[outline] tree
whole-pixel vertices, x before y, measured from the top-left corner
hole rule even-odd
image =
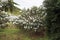
[[[7,27],[8,26],[7,22],[9,22],[9,19],[5,18],[9,16],[9,15],[4,12],[0,12],[0,29],[3,29]]]
[[[59,12],[60,8],[60,1],[58,0],[45,0],[43,4],[45,5],[43,6],[47,9],[45,9],[47,14],[46,19],[46,24],[48,29],[47,30],[48,35],[52,36],[51,37],[55,36],[53,37],[57,37],[56,34],[57,36],[60,32],[59,30],[60,28],[60,22],[59,24],[60,20],[59,22],[60,18],[60,10]],[[57,33],[58,33],[58,34],[57,35]]]
[[[43,17],[45,14],[44,14],[44,11],[43,8],[36,7],[34,6],[34,7],[32,7],[31,9],[28,9],[26,10],[24,9],[22,14],[20,14],[19,20],[16,20],[14,23],[15,23],[15,25],[17,25],[20,29],[24,30],[25,32],[29,32],[29,33],[35,33],[40,35],[40,33],[45,34],[45,33],[42,33],[42,32],[45,32],[45,24],[43,19]],[[25,10],[25,11],[24,10]]]
[[[13,5],[19,5],[16,3],[12,1],[14,0],[9,0],[6,2],[2,2],[1,0],[2,9],[7,12],[10,10],[10,12],[12,12],[16,10],[21,10],[15,6]]]

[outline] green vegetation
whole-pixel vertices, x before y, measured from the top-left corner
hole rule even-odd
[[[60,1],[59,0],[46,0],[44,1],[44,6],[46,8],[45,10],[46,10],[47,16],[46,16],[46,26],[47,26],[47,33],[49,35],[50,39],[52,38],[52,40],[60,40],[60,31],[59,30],[60,30],[60,21],[59,20],[60,20],[60,11],[59,11],[60,10]],[[53,38],[52,37],[53,37]]]
[[[8,0],[7,4],[6,2],[1,2],[1,0],[0,1],[0,6],[1,4],[0,11],[0,40],[60,40],[60,1],[58,0],[44,0],[43,5],[42,5],[39,7],[34,6],[30,9],[20,9],[13,5],[16,4],[16,5],[18,4],[12,1],[14,0]]]

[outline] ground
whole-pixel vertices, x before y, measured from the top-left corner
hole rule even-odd
[[[1,32],[0,33],[0,40],[47,40],[49,39],[45,37],[43,38],[30,36],[25,33],[24,33],[17,29],[4,29],[6,30],[2,29],[5,31]]]

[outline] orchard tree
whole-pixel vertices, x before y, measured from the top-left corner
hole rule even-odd
[[[25,32],[31,32],[32,33],[33,32],[39,34],[42,33],[43,34],[42,32],[45,32],[46,28],[45,24],[45,20],[43,20],[46,15],[44,12],[43,6],[41,9],[41,7],[37,7],[35,6],[30,9],[28,9],[24,11],[23,12],[19,17],[19,19],[14,22],[16,26],[17,25],[20,29],[27,31]],[[40,32],[40,33],[39,33],[39,32]]]

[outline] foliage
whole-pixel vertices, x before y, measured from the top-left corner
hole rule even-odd
[[[18,26],[18,28],[19,28],[25,31],[26,32],[45,32],[46,27],[45,26],[45,20],[42,18],[45,18],[46,14],[44,12],[43,8],[39,7],[35,7],[35,6],[30,9],[25,10],[25,8],[22,13],[19,17],[19,19],[15,20],[16,21],[12,23]]]
[[[45,0],[43,4],[44,4],[44,6],[46,9],[45,8],[47,15],[46,17],[47,32],[50,37],[56,37],[56,35],[60,35],[60,31],[59,30],[60,30],[60,21],[59,21],[60,20],[60,11],[59,10],[60,10],[60,1],[59,0]],[[57,40],[57,39],[54,39]],[[58,36],[57,36],[58,37]]]
[[[10,12],[8,11],[12,12],[16,10],[22,10],[13,5],[19,5],[11,0],[8,0],[8,2],[0,2],[0,5],[3,7],[1,9],[6,12]]]
[[[2,28],[3,29],[8,26],[7,23],[8,21],[9,23],[9,19],[5,18],[9,16],[9,15],[2,11],[0,13],[0,30]]]

